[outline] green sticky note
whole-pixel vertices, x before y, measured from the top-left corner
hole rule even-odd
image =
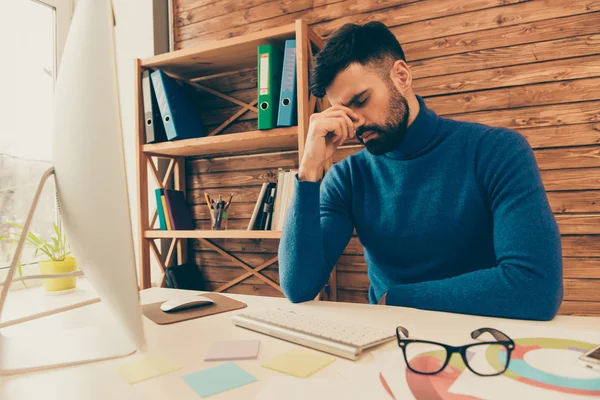
[[[295,377],[304,378],[308,377],[335,361],[335,357],[321,353],[299,349],[294,349],[277,357],[269,362],[262,365],[263,367],[284,373]]]
[[[182,366],[177,364],[171,360],[163,357],[147,355],[133,361],[127,362],[117,366],[116,370],[123,379],[130,385],[138,382],[169,373],[182,368]]]
[[[234,363],[228,363],[219,366],[195,372],[182,377],[185,383],[191,387],[199,396],[206,397],[255,382],[256,378]]]

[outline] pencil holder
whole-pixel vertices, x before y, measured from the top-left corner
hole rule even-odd
[[[227,229],[227,222],[228,210],[224,209],[216,208],[218,209],[212,209],[211,212],[212,230],[223,230]]]

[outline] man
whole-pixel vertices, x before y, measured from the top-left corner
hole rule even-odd
[[[518,133],[507,129],[451,120],[437,116],[411,88],[412,76],[400,44],[384,24],[372,22],[362,26],[347,24],[334,33],[317,56],[311,75],[311,92],[318,97],[327,96],[333,107],[311,116],[304,153],[296,179],[295,194],[288,213],[279,249],[280,281],[285,294],[293,303],[312,300],[325,285],[333,267],[355,230],[364,249],[370,281],[369,299],[371,303],[471,314],[525,319],[550,320],[555,316],[562,300],[562,261],[560,235],[548,202],[533,153],[527,141]],[[367,148],[335,164],[320,182],[324,164],[345,141],[357,137]]]

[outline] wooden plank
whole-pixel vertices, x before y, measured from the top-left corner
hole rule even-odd
[[[219,1],[211,0],[174,0],[174,5],[173,10],[175,15],[198,7],[202,7],[213,3],[217,4],[221,3]]]
[[[265,260],[278,252],[279,241],[275,240],[245,240],[241,239],[231,240],[220,239],[212,241],[219,246],[227,249],[234,254],[240,253],[240,257],[246,257],[241,255],[241,253],[269,253],[263,256],[262,260]],[[210,247],[197,240],[191,240],[191,247],[196,251],[210,251]]]
[[[556,149],[551,149],[535,150],[534,153],[540,170],[561,169],[573,168],[596,167],[600,167],[600,146],[587,146],[583,147],[568,147]]]
[[[600,78],[590,78],[571,81],[562,81],[489,90],[434,97],[426,99],[427,105],[439,115],[444,116],[449,114],[496,110],[527,107],[534,105],[539,106],[561,104],[574,102],[596,100],[600,99]],[[600,72],[600,68],[594,67]]]
[[[320,35],[326,37],[347,23],[352,23],[361,25],[373,21],[378,21],[390,27],[422,21],[427,21],[454,15],[460,15],[473,11],[519,3],[524,0],[509,0],[505,1],[501,0],[463,0],[459,2],[451,0],[438,0],[434,1],[422,1],[388,8],[381,10],[357,14],[341,12],[337,18],[317,24],[313,27]]]
[[[297,127],[279,128],[266,131],[257,131],[243,132],[235,134],[224,134],[215,136],[181,140],[177,141],[143,145],[143,152],[147,154],[156,155],[181,156],[194,156],[224,154],[239,154],[251,150],[255,150],[259,149],[265,152],[271,150],[288,150],[296,146],[297,140]]]
[[[239,284],[227,289],[225,293],[239,294],[252,295],[262,296],[277,297],[284,297],[283,293],[278,292],[278,291],[270,286],[266,285],[249,285],[241,283]],[[216,289],[218,284],[211,284],[212,289]]]
[[[167,73],[178,75],[188,78],[195,78],[202,75],[211,75],[224,72],[235,71],[256,66],[256,47],[269,41],[282,43],[287,39],[293,38],[294,32],[294,23],[281,26],[273,27],[273,25],[261,31],[246,35],[240,38],[231,38],[223,40],[218,43],[208,43],[204,40],[196,46],[162,54],[147,58],[142,61],[142,67],[153,69],[162,69]],[[192,81],[190,84],[195,85]]]
[[[583,168],[581,169],[553,170],[541,171],[540,173],[546,191],[560,191],[583,190],[600,189],[600,168]]]
[[[586,236],[562,236],[562,249],[563,257],[600,257],[600,236],[594,235],[588,235]]]
[[[600,101],[588,101],[590,102],[575,103],[545,106],[537,106],[506,110],[486,111],[477,112],[462,114],[455,114],[448,116],[451,118],[464,121],[476,122],[492,126],[500,126],[518,130],[541,126],[546,126],[565,125],[583,123],[592,123],[600,121]]]
[[[334,2],[318,8],[310,8],[298,12],[285,14],[266,20],[259,21],[254,23],[231,27],[225,24],[227,28],[217,31],[211,33],[205,32],[199,37],[194,37],[188,40],[182,41],[177,40],[176,45],[177,48],[185,48],[203,43],[207,43],[219,41],[228,38],[233,38],[267,29],[292,23],[299,19],[304,20],[308,25],[313,26],[320,22],[328,21],[336,19],[343,15],[347,15],[364,13],[382,9],[386,9],[395,5],[409,4],[420,0],[397,0],[375,1],[353,0],[347,0],[342,2]]]
[[[296,78],[298,90],[297,96],[298,134],[298,156],[300,161],[302,157],[309,125],[309,119],[314,110],[314,105],[311,110],[309,106],[309,96],[311,95],[308,88],[309,52],[312,56],[312,47],[309,42],[308,35],[308,27],[306,21],[298,20],[296,23],[296,36],[298,41],[297,45],[296,58],[297,69],[296,70]]]
[[[193,103],[200,114],[203,123],[207,124],[211,121],[206,119],[207,115],[216,110],[220,110],[225,115],[230,115],[232,109],[238,110],[232,102],[228,100],[218,96],[198,90],[198,91]],[[253,87],[240,87],[239,89],[226,93],[227,96],[232,97],[243,103],[249,103],[253,100],[257,100],[257,92],[256,85]],[[216,85],[205,84],[206,87],[211,87]]]
[[[256,202],[260,193],[261,185],[256,186],[243,187],[235,188],[230,188],[229,191],[234,194],[231,208],[235,203],[250,202]],[[204,196],[204,190],[189,190],[187,196],[189,204],[194,204],[201,205],[206,204]],[[218,191],[207,190],[206,192],[212,197],[212,193],[218,195]]]
[[[229,15],[233,13],[243,11],[267,3],[271,3],[275,0],[246,0],[243,5],[237,0],[219,0],[203,4],[203,2],[192,2],[178,1],[178,5],[176,9],[176,22],[175,26],[179,27],[196,23],[202,21],[213,19],[220,16]]]
[[[600,301],[600,280],[594,279],[563,279],[564,287],[564,300],[581,301]]]
[[[357,303],[364,304],[369,304],[369,296],[367,291],[355,291],[340,289],[338,286],[337,296],[339,302]]]
[[[138,269],[140,277],[140,289],[146,289],[151,287],[150,243],[142,238],[143,232],[150,227],[149,220],[149,210],[148,163],[149,157],[141,151],[145,141],[145,122],[142,107],[143,102],[141,84],[142,75],[141,60],[137,58],[134,61],[134,86],[135,100],[134,109],[136,133],[136,139],[135,143],[136,149],[137,192],[138,208],[138,254]]]
[[[476,70],[484,70],[515,65],[521,65],[553,60],[600,54],[600,35],[593,34],[519,45],[473,51],[447,56],[409,62],[414,81],[428,77],[448,75],[458,73],[464,73]]]
[[[584,35],[592,35],[597,33],[597,28],[600,24],[600,13],[594,12],[585,14],[557,19],[553,19],[512,26],[503,27],[482,32],[477,34],[469,33],[456,35],[410,43],[404,43],[401,36],[395,35],[402,45],[408,60],[413,61],[462,53],[528,43],[533,43]]]
[[[596,123],[590,124],[582,124],[559,126],[552,126],[524,129],[520,131],[528,140],[532,148],[547,148],[569,146],[588,145],[600,143],[600,124]]]
[[[589,191],[576,191],[554,192],[547,192],[548,199],[553,212],[556,213],[600,213],[600,190],[591,190]]]
[[[468,74],[462,73],[432,77],[414,80],[412,86],[416,93],[424,97],[476,91],[481,90],[515,86],[528,85],[544,82],[552,82],[596,77],[600,76],[600,55],[541,62],[530,64],[496,68],[475,71]]]
[[[243,275],[245,271],[240,268],[233,268],[221,266],[215,267],[204,267],[199,268],[206,280],[212,283],[219,283],[222,285],[234,280]],[[277,271],[267,268],[260,271],[260,273],[279,284],[279,275]],[[262,285],[262,281],[255,276],[251,276],[241,281],[245,284]]]
[[[227,220],[227,229],[220,231],[210,231],[212,227],[210,221],[206,220],[199,220],[195,221],[195,229],[202,231],[206,231],[206,233],[201,233],[194,237],[219,238],[252,238],[261,239],[265,238],[272,239],[279,239],[281,235],[281,231],[247,231],[249,220],[241,219]],[[254,232],[254,233],[245,234],[240,232]],[[233,231],[241,231],[238,233],[230,233]]]
[[[178,238],[182,239],[191,238],[206,238],[211,239],[215,238],[244,239],[279,239],[281,235],[281,231],[268,231],[246,230],[248,223],[246,220],[233,220],[227,224],[228,230],[211,230],[211,224],[207,221],[196,221],[196,230],[148,230],[144,232],[144,237],[153,239],[164,238]]]
[[[283,152],[246,156],[225,157],[190,160],[189,163],[190,173],[195,174],[214,172],[224,172],[241,171],[251,169],[255,169],[263,167],[267,165],[272,168],[297,168],[298,164],[298,154],[296,150],[289,152]]]
[[[475,32],[509,26],[521,26],[526,23],[548,20],[555,20],[562,17],[584,14],[600,10],[600,5],[586,0],[578,0],[567,2],[563,0],[547,0],[543,1],[529,1],[504,7],[492,8],[435,19],[430,19],[413,23],[401,25],[391,29],[404,43],[408,43],[449,36],[470,33],[473,37]]]
[[[600,316],[600,302],[591,302],[569,301],[563,301],[559,310],[559,315],[592,316],[596,317]]]
[[[222,93],[231,95],[233,92],[252,89],[256,90],[257,84],[257,66],[236,71],[231,71],[208,76],[203,76],[189,80],[192,82],[201,81],[207,86]],[[208,100],[207,104],[211,104]],[[197,99],[200,101],[204,99]]]
[[[309,10],[312,8],[313,0],[278,0],[243,9],[238,8],[232,12],[214,18],[203,20],[201,16],[201,10],[190,10],[188,19],[193,22],[187,25],[179,26],[174,27],[175,33],[175,40],[178,42],[200,37],[204,34],[221,31],[224,27],[231,28],[245,26],[259,22],[267,22],[275,18],[305,10]]]
[[[233,201],[229,208],[227,213],[227,217],[229,220],[236,219],[250,219],[252,215],[255,205],[255,203],[235,203]],[[195,220],[211,220],[211,213],[206,204],[199,204],[197,205],[193,205],[190,207],[192,215]]]
[[[234,173],[224,172],[205,174],[196,174],[188,176],[188,184],[190,189],[225,188],[243,186],[260,185],[264,182],[276,182],[278,175],[278,169],[262,169],[239,171]]]
[[[209,249],[209,250],[194,251],[194,258],[197,264],[201,267],[214,268],[223,267],[239,269],[243,273],[238,264],[214,251],[211,250],[206,245],[202,247]],[[277,253],[252,253],[236,251],[231,251],[230,247],[225,247],[232,255],[250,265],[258,266],[277,256]],[[275,263],[267,268],[277,272],[278,270],[278,264]]]
[[[600,234],[600,214],[559,214],[555,216],[561,234]]]
[[[600,279],[600,258],[565,257],[563,259],[563,278],[586,279]]]

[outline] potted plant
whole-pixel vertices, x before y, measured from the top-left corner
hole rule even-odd
[[[34,249],[34,258],[43,255],[47,257],[40,261],[40,274],[61,274],[73,272],[77,270],[77,262],[72,256],[65,236],[56,223],[53,224],[54,233],[49,241],[29,231],[24,244]],[[76,288],[76,277],[67,277],[65,278],[51,278],[42,280],[46,291],[51,292],[60,292]],[[23,231],[23,226],[12,222],[7,223],[20,231],[16,232],[9,232],[0,238],[0,240],[7,240],[12,242],[13,246],[18,242]],[[18,272],[21,277],[22,275],[21,261],[19,259]]]

